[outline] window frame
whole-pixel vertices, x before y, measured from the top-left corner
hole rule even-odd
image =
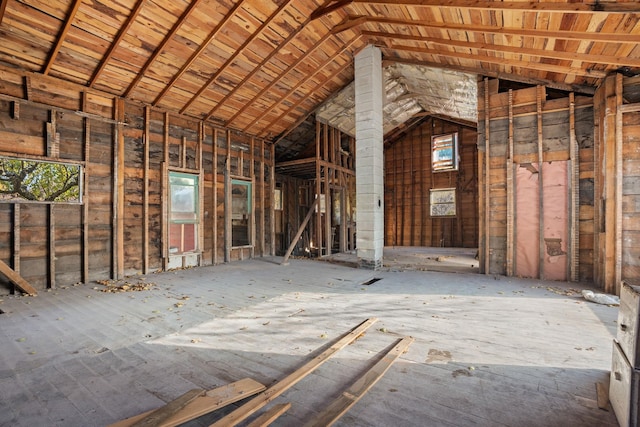
[[[253,181],[233,178],[231,181],[231,216],[229,220],[231,221],[231,248],[240,248],[253,247],[254,244],[252,231],[253,227],[252,209],[253,205]],[[234,241],[234,215],[237,215],[234,211],[233,194],[233,190],[235,185],[240,185],[246,187],[247,191],[246,209],[247,221],[246,227],[247,233],[247,237],[246,244],[236,244]]]
[[[167,244],[168,248],[168,252],[170,256],[180,256],[190,254],[200,253],[201,249],[201,244],[199,237],[201,224],[200,201],[200,185],[201,183],[200,174],[174,171],[169,170],[168,173],[168,189],[169,193],[168,202],[168,240]],[[174,184],[193,188],[193,207],[188,212],[193,214],[193,218],[174,218],[174,212],[173,208],[175,202],[173,188]],[[193,225],[193,248],[189,248],[185,250],[185,225]],[[176,247],[172,245],[172,230],[175,225],[180,225],[180,245],[176,250],[172,250]],[[194,181],[194,185],[179,184],[172,182],[172,178],[186,178]],[[182,213],[188,211],[178,211]]]

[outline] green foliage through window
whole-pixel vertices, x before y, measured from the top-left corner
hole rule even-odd
[[[0,157],[0,200],[5,201],[63,202],[74,203],[81,203],[81,191],[80,187],[81,175],[81,166],[79,165],[34,160],[18,159]]]

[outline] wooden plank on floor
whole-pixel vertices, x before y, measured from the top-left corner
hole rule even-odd
[[[205,395],[205,390],[199,389],[194,389],[187,392],[178,398],[155,410],[133,424],[133,427],[155,426],[159,425],[175,414],[183,410],[188,404]]]
[[[597,382],[596,385],[597,400],[597,404],[599,409],[608,410],[609,402],[609,393],[608,386],[601,382]]]
[[[275,405],[269,410],[262,414],[246,427],[266,427],[272,424],[274,421],[291,408],[291,402],[284,403]]]
[[[211,427],[230,427],[236,425],[244,420],[276,398],[301,380],[320,366],[340,350],[358,338],[372,325],[378,320],[374,317],[366,320],[349,332],[344,335],[326,350],[283,379],[256,396],[248,402],[226,416],[214,423]]]
[[[4,261],[0,260],[0,272],[9,280],[19,289],[24,292],[32,296],[37,295],[37,291],[24,279],[6,264]]]
[[[307,422],[304,426],[327,427],[333,425],[340,418],[368,392],[388,370],[391,366],[408,348],[413,342],[415,338],[409,337],[404,337],[379,361],[336,399],[322,412]]]
[[[203,396],[199,396],[194,400],[186,405],[178,412],[166,419],[161,423],[155,424],[159,427],[170,427],[179,425],[203,415],[216,410],[265,390],[265,386],[250,378],[246,378],[241,380],[210,390]],[[127,419],[126,419],[110,425],[109,427],[129,427],[133,426],[141,420],[156,411],[152,410]]]

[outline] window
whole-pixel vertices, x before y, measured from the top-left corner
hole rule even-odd
[[[452,134],[441,135],[432,137],[432,171],[434,172],[458,170],[458,133],[450,133]]]
[[[180,254],[198,251],[199,196],[198,189],[198,176],[194,175],[174,172],[170,172],[169,176],[170,192],[169,254]]]
[[[56,162],[0,157],[0,200],[4,201],[66,203],[81,203],[81,188],[82,166],[78,164],[60,163]]]
[[[450,188],[446,189],[430,189],[430,213],[432,217],[456,216],[456,188]]]
[[[250,219],[252,207],[251,204],[251,182],[239,180],[232,180],[232,246],[248,246],[252,244],[250,231],[252,224]]]
[[[275,189],[274,192],[274,209],[277,210],[283,210],[282,191],[281,189]]]

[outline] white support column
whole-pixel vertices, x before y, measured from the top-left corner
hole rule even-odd
[[[383,125],[383,109],[384,101],[381,50],[374,46],[368,46],[355,56],[355,99],[356,121],[356,206],[357,217],[356,222],[357,235],[356,240],[357,254],[361,267],[376,269],[382,266],[384,239]]]

